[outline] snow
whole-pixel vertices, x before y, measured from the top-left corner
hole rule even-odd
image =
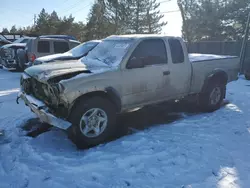
[[[229,84],[227,90],[227,98],[230,103],[213,113],[182,113],[180,118],[170,123],[153,123],[149,128],[137,132],[131,135],[127,135],[108,143],[87,150],[77,150],[73,144],[68,140],[64,132],[55,128],[48,132],[42,134],[35,138],[27,137],[25,131],[21,128],[28,119],[35,117],[23,103],[17,105],[15,101],[18,91],[20,73],[15,73],[0,69],[0,129],[4,130],[5,136],[0,136],[0,188],[15,187],[24,187],[28,188],[39,187],[65,188],[70,187],[87,187],[104,188],[108,187],[119,188],[125,187],[146,188],[157,187],[178,188],[215,188],[248,188],[250,184],[250,96],[250,82],[242,78]]]
[[[221,55],[209,54],[205,54],[191,53],[190,55],[189,53],[189,58],[191,62],[203,61],[208,60],[220,59],[231,58],[236,58],[236,56],[229,56]]]
[[[10,43],[12,44],[7,44],[1,47],[5,48],[9,48],[14,46],[19,47],[25,47],[26,45],[26,43]]]

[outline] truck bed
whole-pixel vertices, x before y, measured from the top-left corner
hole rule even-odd
[[[223,55],[207,54],[191,53],[190,52],[189,57],[190,62],[195,62],[206,61],[217,60],[224,59],[239,58],[236,56]]]
[[[192,69],[192,79],[191,84],[190,93],[199,93],[201,90],[205,80],[207,76],[208,76],[217,70],[222,70],[226,72],[228,76],[228,82],[230,82],[236,80],[238,76],[238,73],[240,65],[240,58],[235,56],[227,56],[208,54],[189,54],[189,58],[191,63]]]

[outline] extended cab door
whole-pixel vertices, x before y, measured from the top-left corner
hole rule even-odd
[[[123,81],[122,90],[123,95],[122,98],[122,102],[124,106],[135,106],[140,104],[144,104],[151,103],[155,101],[161,101],[165,96],[167,91],[166,88],[169,82],[169,78],[168,59],[167,55],[165,42],[160,38],[153,39],[145,39],[139,43],[135,49],[132,53],[126,65],[126,68],[122,72],[122,77]]]
[[[191,81],[192,72],[192,68],[189,60],[187,50],[185,45],[184,42],[181,42],[182,39],[172,37],[174,38],[168,38],[168,42],[170,50],[171,58],[171,62],[169,62],[170,75],[169,75],[171,82],[171,95],[169,92],[168,95],[174,96],[176,97],[185,95],[189,93]]]

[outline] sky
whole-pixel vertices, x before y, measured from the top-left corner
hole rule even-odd
[[[44,0],[40,1],[34,0],[21,0],[23,1],[15,0],[0,0],[0,31],[4,27],[10,29],[12,25],[16,25],[16,27],[22,27],[34,24],[34,15],[39,14],[42,8],[45,8],[46,12],[51,13],[54,9],[60,17],[72,15],[75,19],[75,21],[82,21],[86,24],[86,19],[92,4],[94,3],[94,0]],[[162,33],[168,35],[181,36],[181,32],[182,22],[180,12],[171,12],[172,11],[179,10],[177,4],[177,0],[170,0],[168,3],[168,0],[158,0],[158,2],[161,2],[160,11],[164,13],[164,17],[161,21],[166,21],[169,23],[163,27]],[[164,12],[169,12],[171,13],[166,13]]]

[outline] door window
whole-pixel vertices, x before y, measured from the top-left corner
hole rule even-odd
[[[54,44],[54,52],[57,53],[63,53],[69,51],[69,46],[67,42],[55,41]]]
[[[158,64],[166,64],[167,62],[167,57],[166,48],[163,40],[161,39],[149,39],[142,41],[136,48],[130,58],[130,60],[134,58],[139,59],[141,60],[144,66],[146,66]]]
[[[38,41],[38,52],[41,53],[49,53],[50,51],[50,45],[49,41]]]

